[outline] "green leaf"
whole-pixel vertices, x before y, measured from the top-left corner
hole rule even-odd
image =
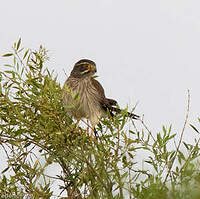
[[[21,165],[18,165],[16,168],[15,172],[19,171],[21,167]]]
[[[79,93],[77,93],[74,98],[74,100],[79,100],[80,98],[80,97]]]
[[[9,167],[5,168],[1,173],[6,173],[4,172],[8,171]]]
[[[19,53],[25,49],[23,48],[22,48],[17,52]]]
[[[4,64],[4,66],[8,67],[13,68],[14,66],[8,64]]]
[[[175,134],[171,135],[168,139],[169,140],[175,137],[177,135]]]
[[[137,133],[131,130],[129,130],[129,134],[130,133],[134,135]]]
[[[122,157],[122,161],[125,166],[127,166],[127,157],[125,155]]]
[[[2,55],[2,57],[6,57],[13,56],[13,53],[9,53]]]
[[[128,143],[128,146],[134,143],[136,143],[136,140],[135,140],[128,138],[127,142],[128,141],[127,145]]]
[[[185,160],[185,156],[184,155],[180,150],[179,152],[178,156],[179,155],[181,159]]]
[[[168,135],[169,135],[172,129],[172,124],[171,124],[168,131]]]
[[[152,148],[155,148],[158,142],[156,140],[152,146]]]
[[[94,79],[100,76],[96,75],[91,78],[95,78]]]
[[[171,152],[170,159],[172,159],[176,153],[176,151],[171,151],[170,154]]]
[[[200,133],[197,129],[196,127],[191,124],[190,125],[196,132],[200,134]]]
[[[137,149],[134,147],[132,147],[127,150],[129,151],[135,151]]]
[[[3,175],[2,183],[3,182],[5,184],[7,184],[7,179],[5,175]]]
[[[18,41],[17,46],[17,51],[19,49],[21,42],[21,37]]]
[[[31,146],[31,142],[27,142],[24,146],[24,148],[28,147],[30,144]]]
[[[16,64],[16,57],[14,57],[13,61],[14,67]]]
[[[162,127],[164,134],[165,136],[167,132],[165,126],[162,126]]]
[[[27,52],[24,53],[23,59],[25,59],[29,51],[29,49],[25,51]]]
[[[187,150],[189,150],[189,148],[188,143],[187,145],[184,141],[183,143]]]
[[[134,157],[129,151],[128,154],[131,159],[132,158]]]
[[[160,133],[158,133],[157,136],[157,140],[160,146],[162,146],[162,139]]]

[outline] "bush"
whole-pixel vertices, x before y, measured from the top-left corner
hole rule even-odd
[[[189,104],[189,92],[188,96],[188,107],[184,127],[180,135],[172,134],[172,125],[168,128],[163,126],[162,133],[153,133],[148,129],[143,120],[134,122],[127,117],[127,111],[123,110],[121,114],[103,119],[96,128],[97,132],[95,140],[91,140],[86,128],[79,126],[68,116],[62,103],[62,89],[54,73],[49,71],[44,65],[48,59],[47,52],[41,45],[38,51],[21,48],[21,39],[12,47],[12,52],[2,56],[13,58],[13,63],[5,66],[9,69],[0,71],[0,144],[8,165],[1,172],[0,194],[2,198],[58,198],[62,197],[69,198],[116,198],[153,199],[166,199],[196,199],[200,198],[200,174],[198,158],[199,154],[199,138],[194,144],[183,142],[183,135],[188,122]],[[60,166],[60,175],[49,175],[47,168],[55,163]],[[199,134],[198,129],[191,124],[193,132]],[[142,163],[139,157],[145,154]],[[133,123],[140,123],[140,129]],[[173,144],[175,139],[178,144]]]

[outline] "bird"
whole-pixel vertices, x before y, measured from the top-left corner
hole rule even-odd
[[[119,113],[122,111],[117,106],[117,101],[113,99],[110,99],[105,96],[105,91],[100,82],[95,79],[94,75],[97,71],[96,64],[94,61],[87,59],[82,59],[76,62],[69,76],[65,82],[63,88],[63,94],[62,101],[66,109],[68,115],[75,118],[79,121],[84,118],[89,120],[91,124],[92,128],[91,133],[92,138],[95,130],[95,125],[98,124],[100,119],[107,116],[109,112],[112,117],[115,113]],[[130,118],[135,119],[140,119],[138,115],[128,112],[127,114]]]

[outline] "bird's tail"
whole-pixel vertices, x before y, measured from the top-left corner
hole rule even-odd
[[[133,119],[137,120],[141,117],[137,115],[129,112],[127,112],[128,116],[129,117]],[[121,109],[114,107],[110,106],[112,107],[109,107],[110,111],[113,112],[120,113],[123,111]]]

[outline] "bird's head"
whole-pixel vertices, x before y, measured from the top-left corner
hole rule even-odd
[[[95,62],[92,61],[87,59],[83,59],[79,61],[75,64],[73,69],[71,73],[71,76],[78,78],[92,77],[97,71],[96,69],[96,65]]]

